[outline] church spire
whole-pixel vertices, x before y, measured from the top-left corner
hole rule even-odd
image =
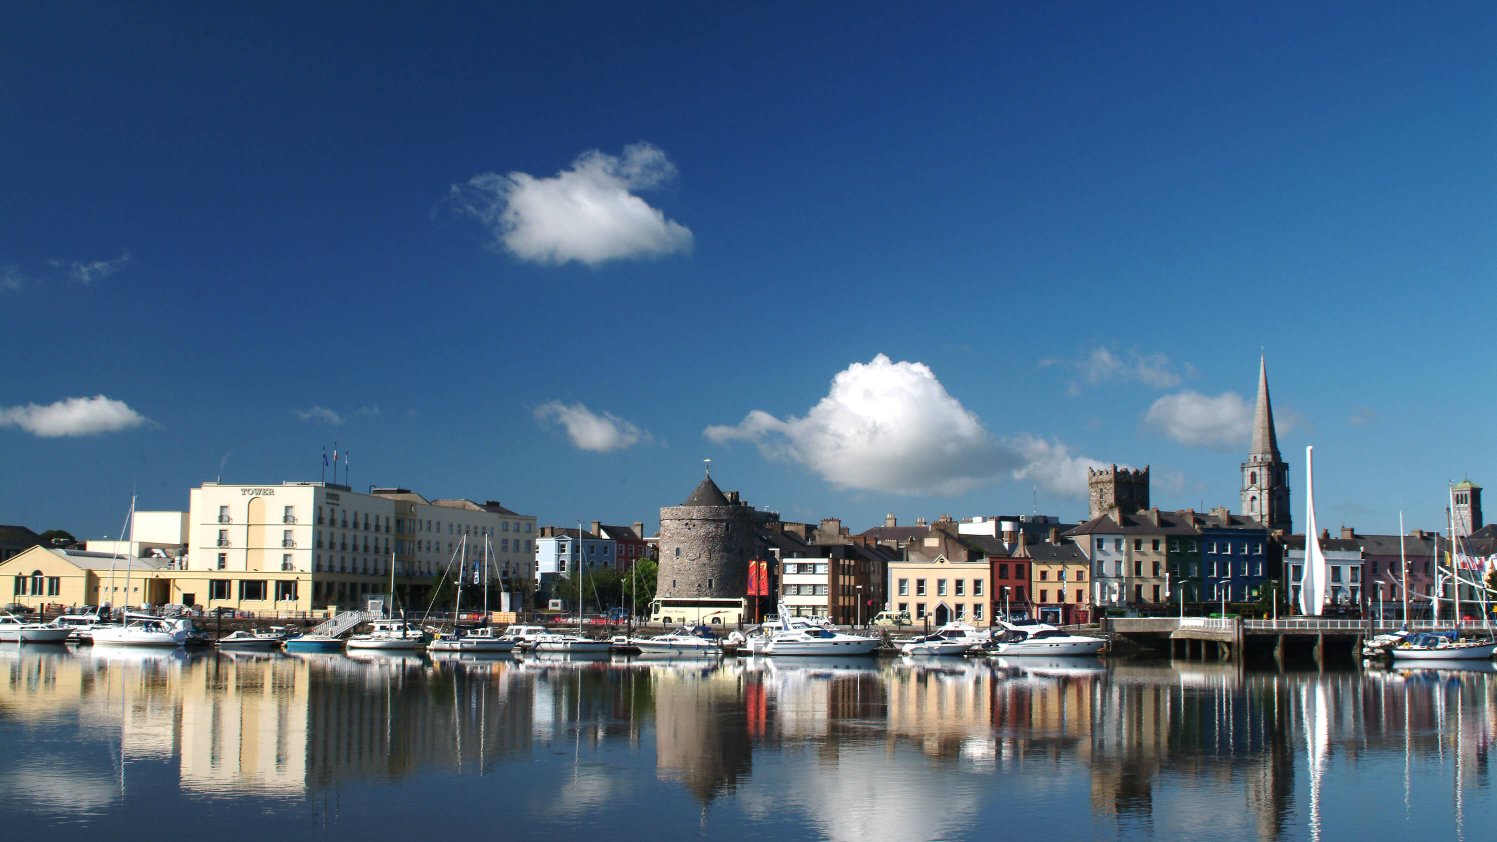
[[[1242,464],[1242,514],[1272,530],[1288,533],[1292,530],[1288,465],[1283,461],[1278,448],[1269,393],[1265,358],[1260,355],[1260,369],[1251,448],[1246,462]]]
[[[1266,370],[1266,359],[1260,354],[1260,374],[1255,409],[1253,435],[1249,458],[1260,457],[1278,459],[1280,455],[1277,445]]]

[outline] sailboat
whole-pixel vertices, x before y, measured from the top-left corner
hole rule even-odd
[[[347,650],[397,650],[410,651],[420,648],[425,642],[425,633],[418,625],[390,616],[384,619],[372,621],[368,632],[351,636],[346,643]],[[395,593],[395,572],[396,560],[393,552],[390,561],[391,575],[390,580],[391,610],[393,615]]]
[[[608,655],[611,651],[611,641],[604,639],[597,640],[586,637],[582,632],[582,585],[583,577],[582,530],[579,522],[574,571],[577,584],[577,613],[578,625],[575,633],[551,632],[537,636],[529,643],[532,651],[543,653],[559,653],[573,655]]]
[[[1300,613],[1305,616],[1320,616],[1323,612],[1328,574],[1327,563],[1319,541],[1319,533],[1315,516],[1313,480],[1313,446],[1306,446],[1307,523],[1305,537],[1305,552],[1299,599]]]
[[[98,626],[93,629],[92,638],[94,646],[180,647],[186,644],[190,630],[190,619],[172,619],[139,615],[132,616],[129,612],[129,595],[131,591],[131,579],[135,559],[129,553],[133,543],[135,499],[132,495],[129,521],[128,540],[126,544],[126,572],[124,610],[125,624],[116,626]]]
[[[434,653],[456,652],[461,653],[507,653],[513,651],[519,641],[518,637],[499,633],[495,627],[488,624],[488,578],[490,562],[490,544],[486,536],[481,582],[483,589],[483,606],[484,625],[475,629],[463,629],[460,624],[462,591],[466,570],[465,565],[457,578],[457,595],[455,600],[453,630],[439,634],[427,644],[428,651]],[[466,535],[463,540],[466,546]]]
[[[1460,605],[1461,566],[1458,540],[1454,523],[1454,508],[1453,488],[1451,500],[1449,527],[1450,551],[1448,556],[1453,608],[1453,628],[1448,631],[1434,631],[1410,635],[1391,649],[1394,661],[1426,660],[1455,661],[1491,659],[1497,651],[1497,642],[1489,635],[1484,638],[1461,640],[1460,635],[1461,610]],[[1436,564],[1437,574],[1439,561],[1437,557]]]

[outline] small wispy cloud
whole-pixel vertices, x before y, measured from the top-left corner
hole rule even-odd
[[[595,150],[584,153],[566,170],[546,179],[519,172],[481,174],[451,188],[449,197],[457,211],[476,219],[492,233],[495,242],[520,260],[543,264],[563,264],[574,261],[593,266],[613,260],[660,257],[690,251],[693,233],[635,194],[665,185],[675,179],[677,170],[662,150],[646,142],[628,145],[618,157]]]
[[[1079,358],[1067,359],[1048,358],[1040,362],[1040,368],[1058,366],[1071,370],[1077,378],[1068,384],[1067,393],[1072,396],[1081,395],[1083,387],[1114,383],[1139,383],[1154,389],[1165,389],[1178,386],[1182,379],[1182,369],[1187,375],[1192,370],[1189,365],[1179,366],[1163,353],[1143,353],[1133,349],[1121,353],[1099,345]]]
[[[0,427],[16,427],[41,438],[66,437],[81,437],[125,430],[149,424],[150,420],[123,402],[100,395],[90,397],[73,397],[45,405],[32,404],[0,408]]]
[[[96,281],[106,279],[116,274],[131,262],[131,255],[125,252],[113,260],[77,261],[66,262],[59,260],[51,260],[52,266],[64,269],[69,277],[86,285],[90,285]]]
[[[1355,426],[1365,426],[1375,421],[1379,414],[1371,407],[1358,405],[1352,408],[1350,415],[1348,419],[1349,423]]]
[[[1209,396],[1193,391],[1185,391],[1161,397],[1153,403],[1145,415],[1145,423],[1175,441],[1188,446],[1202,446],[1214,449],[1246,448],[1250,443],[1253,420],[1253,409],[1250,402],[1237,393],[1227,392],[1214,396]]]
[[[331,409],[320,406],[314,406],[308,409],[293,411],[298,420],[328,424],[334,426],[340,426],[345,423],[342,415]]]
[[[641,442],[651,440],[651,436],[631,422],[607,412],[597,413],[580,403],[569,404],[551,400],[535,409],[536,420],[560,425],[574,446],[581,450],[593,452],[611,452],[625,449]]]
[[[22,290],[27,284],[27,279],[15,266],[0,266],[0,292],[8,292]]]

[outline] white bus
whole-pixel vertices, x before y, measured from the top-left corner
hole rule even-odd
[[[666,625],[737,625],[744,622],[745,599],[679,597],[681,598],[661,597],[651,602],[650,622]]]

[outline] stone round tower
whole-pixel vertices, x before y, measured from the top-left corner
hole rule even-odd
[[[658,597],[744,598],[747,584],[747,566],[755,546],[750,507],[726,496],[708,475],[681,505],[660,509]]]

